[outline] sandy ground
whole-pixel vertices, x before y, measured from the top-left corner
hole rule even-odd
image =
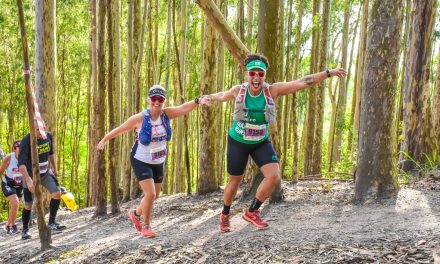
[[[20,235],[8,236],[3,232],[0,237],[0,263],[166,263],[434,263],[433,250],[440,241],[440,181],[424,180],[402,187],[397,198],[380,203],[372,203],[360,206],[352,205],[353,182],[321,181],[302,181],[296,184],[285,182],[285,202],[264,206],[262,215],[270,225],[268,229],[258,230],[242,219],[242,212],[250,201],[233,203],[234,216],[231,221],[233,231],[224,235],[218,232],[219,215],[222,205],[222,192],[201,196],[188,196],[181,194],[161,197],[156,204],[153,227],[158,237],[146,240],[136,231],[126,215],[129,208],[133,208],[138,201],[121,204],[121,214],[93,218],[93,207],[74,212],[61,211],[58,220],[68,226],[67,230],[53,236],[53,249],[41,252],[36,226],[31,229],[32,240],[22,241]]]

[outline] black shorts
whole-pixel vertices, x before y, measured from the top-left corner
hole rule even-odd
[[[12,180],[8,180],[6,177],[2,177],[2,183],[1,183],[3,194],[7,197],[11,195],[17,195],[19,198],[23,196],[23,187],[21,186],[14,186],[13,182]]]
[[[255,144],[247,144],[239,142],[233,139],[228,135],[227,156],[227,170],[230,175],[237,175],[235,176],[243,175],[247,164],[249,154],[260,169],[264,165],[271,163],[278,163],[278,157],[271,142],[268,138],[262,142]]]
[[[143,180],[149,179],[153,179],[155,184],[156,183],[161,183],[163,182],[164,170],[164,163],[158,164],[150,164],[142,162],[137,159],[132,155],[131,156],[131,164],[137,178],[139,182]]]

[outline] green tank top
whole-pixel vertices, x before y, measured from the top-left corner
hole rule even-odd
[[[245,118],[251,121],[245,122],[234,121],[230,130],[229,131],[229,135],[233,139],[239,142],[247,144],[254,144],[259,143],[263,141],[268,138],[269,134],[268,129],[268,125],[265,118],[265,110],[266,102],[264,94],[262,89],[258,96],[252,96],[247,88],[246,92],[245,103],[245,107],[247,110],[245,113]]]

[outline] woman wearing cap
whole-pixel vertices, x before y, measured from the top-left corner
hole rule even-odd
[[[19,198],[23,196],[23,184],[22,186],[23,175],[19,172],[18,165],[18,159],[19,153],[20,141],[14,141],[13,148],[14,152],[7,155],[3,161],[0,167],[0,175],[2,175],[6,170],[6,174],[2,178],[2,190],[4,194],[8,199],[10,204],[8,219],[8,221],[4,228],[8,234],[15,234],[19,233],[18,229],[15,222],[19,207]]]
[[[122,124],[105,135],[103,139],[98,143],[97,148],[102,150],[106,142],[125,132],[135,129],[139,133],[131,151],[131,164],[144,194],[139,206],[134,210],[129,210],[128,215],[133,222],[136,228],[145,238],[154,237],[155,235],[150,226],[154,200],[158,198],[160,193],[164,172],[164,163],[167,153],[167,143],[171,138],[171,128],[169,120],[182,116],[192,111],[199,104],[206,105],[207,98],[203,96],[175,107],[168,107],[164,108],[164,103],[166,99],[166,90],[157,84],[149,89],[147,101],[149,105],[147,109],[130,117]],[[140,216],[144,218],[141,224]]]
[[[208,96],[209,101],[223,102],[235,100],[234,121],[228,135],[227,158],[227,168],[229,176],[229,181],[224,192],[224,206],[220,218],[220,229],[221,233],[230,231],[230,208],[244,174],[249,155],[259,167],[264,176],[264,180],[260,184],[254,200],[242,217],[259,228],[265,228],[269,225],[260,217],[259,207],[272,193],[280,180],[280,172],[277,155],[269,138],[268,126],[276,121],[275,101],[282,96],[291,94],[316,84],[332,76],[345,77],[346,70],[339,68],[313,74],[295,81],[269,84],[265,82],[266,71],[269,66],[267,58],[260,54],[247,55],[245,62],[247,83],[235,86],[227,91],[214,94]]]

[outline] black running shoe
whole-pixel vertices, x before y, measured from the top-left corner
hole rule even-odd
[[[51,223],[50,222],[48,226],[50,230],[55,231],[60,231],[65,229],[66,227],[66,226],[59,224],[55,222]]]
[[[31,239],[31,235],[29,234],[29,230],[27,229],[23,229],[22,232],[22,240],[24,240]]]
[[[20,232],[17,227],[16,225],[13,225],[11,228],[9,233],[12,235],[19,234]]]

